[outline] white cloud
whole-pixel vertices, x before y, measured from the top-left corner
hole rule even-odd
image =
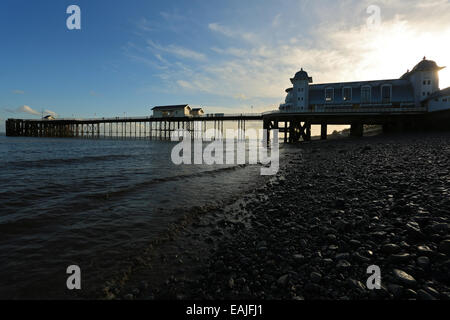
[[[280,22],[280,19],[282,15],[281,14],[277,14],[272,21],[272,26],[275,27],[279,26]]]
[[[148,49],[153,52],[164,52],[177,56],[177,57],[191,59],[201,61],[206,59],[206,56],[204,54],[196,52],[196,51],[179,46],[172,44],[171,44],[167,46],[163,46],[152,41],[153,40],[148,40],[147,43],[148,45]],[[160,61],[162,57],[163,56],[157,54],[154,55],[157,56]]]
[[[233,37],[235,34],[235,32],[228,28],[221,25],[217,23],[210,23],[208,26],[210,30],[217,32],[229,37]]]
[[[247,41],[248,42],[256,41],[256,34],[253,32],[234,29],[217,23],[210,23],[207,27],[211,30],[227,37],[234,38],[239,38]]]
[[[12,92],[13,94],[22,95],[26,93],[22,90],[13,90]]]
[[[27,113],[33,115],[42,115],[39,112],[26,105],[25,105],[16,109],[16,112],[19,113]]]
[[[45,111],[44,109],[44,112],[46,115],[50,115],[56,118],[57,116],[58,118],[58,114],[56,112],[46,109]]]
[[[191,89],[192,87],[192,86],[188,81],[182,80],[178,80],[177,83],[180,87],[185,88]]]
[[[28,105],[24,105],[15,109],[11,109],[5,108],[4,110],[5,112],[17,114],[24,113],[37,116],[41,116],[42,115],[41,112],[35,110],[29,106]],[[57,116],[57,113],[53,111],[46,109],[42,111],[48,115]]]

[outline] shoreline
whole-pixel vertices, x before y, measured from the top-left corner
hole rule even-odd
[[[99,292],[94,290],[83,296],[89,298],[108,299],[129,299],[130,293],[136,298],[150,287],[163,287],[167,281],[173,278],[175,274],[184,278],[188,275],[194,277],[199,265],[204,265],[204,257],[207,257],[209,252],[215,248],[220,238],[226,236],[225,232],[220,230],[218,226],[222,227],[230,223],[249,227],[250,218],[241,210],[250,199],[254,199],[254,192],[243,196],[238,195],[225,199],[214,205],[208,206],[192,206],[185,214],[178,214],[179,218],[168,226],[167,230],[156,236],[140,254],[132,259],[132,266],[127,270],[119,270],[118,275],[106,282]],[[255,186],[272,178],[265,176],[257,176],[250,183]],[[158,296],[165,294],[156,289]],[[154,296],[150,293],[149,298],[153,300]],[[264,194],[260,194],[260,198],[265,198]],[[184,209],[174,210],[180,212]],[[263,193],[263,188],[259,188]]]
[[[102,298],[111,299],[292,299],[296,300],[311,299],[450,299],[449,203],[450,175],[448,167],[450,155],[450,133],[422,133],[416,134],[381,135],[359,139],[336,139],[314,143],[297,144],[288,148],[302,152],[292,152],[280,166],[280,171],[265,184],[229,206],[198,215],[164,244],[155,249],[147,264],[136,268],[128,277],[121,288],[108,288]],[[366,288],[367,267],[376,264],[381,270],[381,290],[370,290]],[[407,170],[414,165],[415,171]]]

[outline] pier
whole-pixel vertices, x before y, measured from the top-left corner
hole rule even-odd
[[[359,137],[363,135],[363,131],[364,125],[382,125],[384,132],[391,132],[413,130],[417,130],[429,128],[433,120],[432,113],[428,113],[426,108],[420,107],[402,107],[391,108],[387,107],[377,108],[347,108],[349,107],[338,110],[317,112],[317,111],[294,113],[273,112],[263,114],[263,126],[268,132],[268,137],[270,137],[270,131],[276,129],[284,135],[284,142],[291,143],[311,140],[311,126],[316,125],[320,126],[320,135],[321,139],[326,139],[328,125],[350,125],[350,135],[354,137]],[[449,113],[446,116],[448,120]]]
[[[209,114],[199,117],[144,117],[122,118],[72,119],[42,120],[10,119],[6,120],[6,135],[10,137],[52,137],[98,139],[102,138],[113,139],[152,139],[169,140],[174,130],[187,130],[193,138],[203,137],[207,128],[213,128],[224,135],[224,122],[232,122],[236,124],[244,139],[248,121],[261,121],[262,128],[267,130],[267,136],[270,140],[270,131],[277,129],[286,143],[292,143],[311,140],[311,125],[317,125],[321,127],[321,139],[327,139],[327,125],[351,125],[350,135],[355,137],[362,136],[364,125],[382,125],[385,132],[393,132],[436,129],[450,129],[450,111],[428,112],[426,108],[420,107],[407,107],[403,108],[392,108],[342,109],[329,112],[313,112],[289,113],[274,111],[257,114]]]
[[[224,135],[224,122],[235,122],[242,133],[245,132],[247,121],[263,120],[262,114],[229,114],[213,115],[215,114],[198,117],[144,117],[122,118],[118,117],[112,118],[80,119],[35,120],[17,119],[8,119],[6,122],[6,135],[12,137],[49,137],[72,138],[101,139],[99,138],[118,139],[151,139],[170,140],[172,131],[179,130],[185,130],[195,138],[203,136],[207,128],[213,128]]]

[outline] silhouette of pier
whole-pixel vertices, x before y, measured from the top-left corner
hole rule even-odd
[[[195,117],[149,117],[78,119],[33,120],[27,119],[7,119],[6,124],[6,135],[10,137],[52,137],[97,139],[101,138],[116,139],[170,139],[173,130],[184,130],[190,132],[192,137],[202,137],[208,127],[217,130],[223,135],[225,122],[235,122],[244,139],[248,121],[261,121],[262,128],[267,130],[267,136],[270,140],[270,131],[277,130],[283,134],[284,141],[288,143],[311,140],[311,125],[321,125],[321,139],[327,139],[327,125],[351,125],[350,135],[355,137],[363,136],[363,125],[382,125],[385,132],[400,131],[408,131],[435,129],[450,129],[450,110],[435,112],[427,112],[426,108],[413,108],[347,109],[342,109],[331,112],[315,112],[287,113],[276,111],[267,112],[259,114],[211,114]]]
[[[41,119],[37,120],[17,119],[8,119],[6,122],[6,135],[12,137],[47,137],[80,138],[97,139],[101,138],[118,139],[170,139],[172,132],[176,130],[184,130],[190,133],[192,137],[202,136],[206,131],[208,125],[224,135],[224,122],[235,122],[241,131],[245,132],[247,122],[257,120],[262,121],[262,114],[213,114],[199,117],[142,117],[81,119],[61,119],[49,120]]]

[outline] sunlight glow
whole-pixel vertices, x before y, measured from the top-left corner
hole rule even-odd
[[[368,74],[373,74],[374,77],[395,78],[399,77],[409,69],[411,70],[425,55],[428,60],[434,60],[440,66],[447,66],[439,73],[440,81],[440,87],[445,88],[450,86],[450,57],[447,52],[450,52],[450,44],[448,40],[450,37],[450,27],[446,26],[444,30],[436,30],[429,32],[420,32],[420,30],[413,29],[409,24],[403,21],[399,21],[391,25],[387,25],[374,35],[366,34],[367,38],[371,38],[369,55],[364,59],[367,61],[375,61],[376,65],[372,64],[365,66],[372,70],[366,70]]]

